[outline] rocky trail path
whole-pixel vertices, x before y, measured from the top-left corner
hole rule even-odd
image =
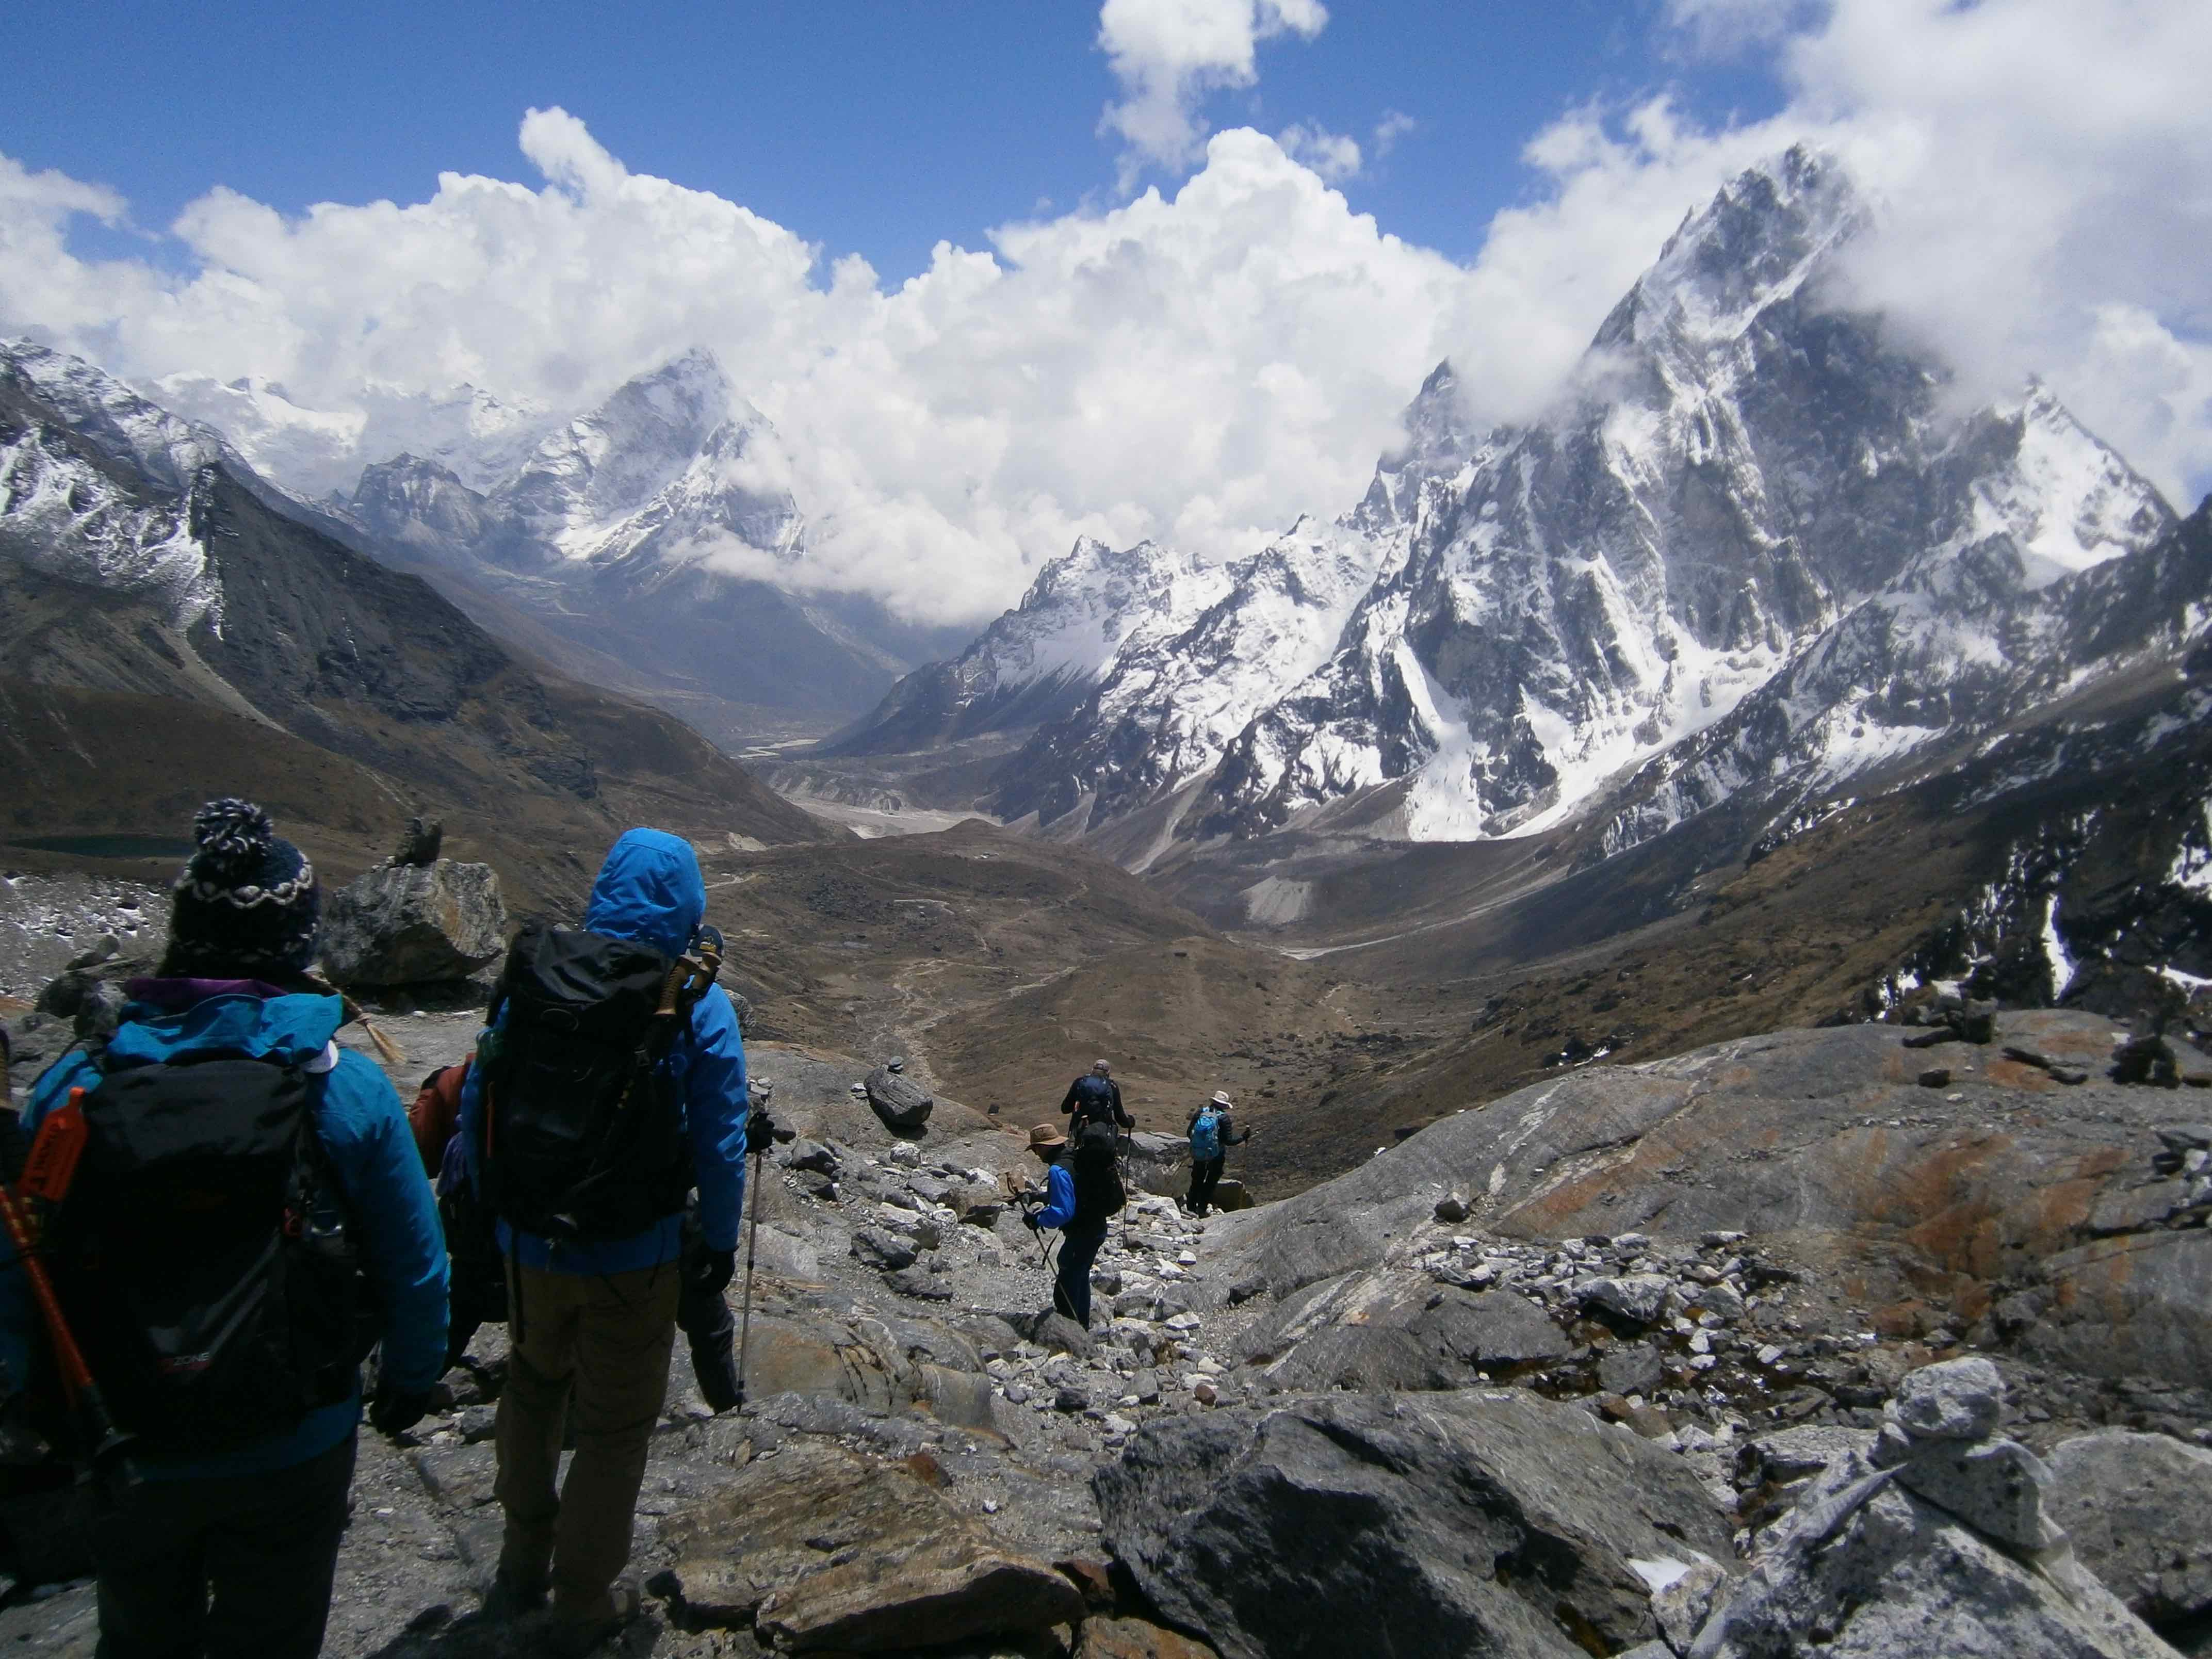
[[[791,1651],[1127,1659],[1400,1652],[1723,1659],[1785,1652],[2212,1653],[2212,1407],[2200,1360],[2212,1350],[2212,1127],[2211,1063],[2181,1047],[2169,1088],[2124,1083],[2127,1033],[2086,1015],[2006,1015],[1989,1042],[1879,1026],[1786,1032],[1639,1066],[1595,1066],[1455,1115],[1299,1198],[1198,1221],[1140,1187],[1098,1258],[1091,1332],[1048,1316],[1049,1276],[1003,1188],[1036,1171],[1017,1133],[951,1099],[895,1131],[856,1088],[867,1068],[848,1056],[759,1042],[750,1056],[793,1140],[778,1148],[751,1200],[761,1217],[746,1407],[717,1418],[700,1401],[680,1343],[638,1513],[635,1566],[650,1589],[647,1614],[610,1649],[635,1659]],[[352,1659],[490,1659],[538,1651],[534,1624],[488,1625],[477,1608],[498,1546],[490,1431],[505,1358],[495,1327],[448,1377],[436,1413],[398,1443],[366,1432],[326,1652]],[[0,1642],[26,1654],[91,1654],[91,1589],[62,1564],[0,1606]],[[468,1046],[474,1013],[396,1014],[402,1091]],[[1182,1172],[1158,1147],[1132,1174],[1165,1188]],[[36,1519],[19,1505],[0,1521],[19,1540]]]

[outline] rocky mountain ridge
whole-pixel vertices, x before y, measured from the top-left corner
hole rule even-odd
[[[20,345],[0,354],[0,732],[14,781],[0,823],[10,838],[174,835],[200,798],[232,792],[252,794],[340,861],[372,860],[405,806],[427,806],[510,855],[540,895],[566,888],[563,847],[599,843],[632,812],[651,810],[684,827],[763,842],[813,839],[825,833],[672,719],[522,663],[419,580],[389,569],[271,506],[276,493],[214,434],[164,412],[87,364]]]
[[[782,719],[811,717],[817,730],[880,692],[943,635],[902,623],[866,599],[809,592],[805,582],[805,520],[785,482],[789,469],[771,423],[740,398],[712,354],[696,349],[627,382],[598,407],[549,431],[516,467],[487,489],[474,488],[439,460],[406,453],[367,466],[343,511],[374,549],[392,553],[440,580],[465,609],[495,601],[581,650],[622,663],[631,683],[732,745]],[[486,608],[484,623],[497,629],[501,617]]]
[[[1782,803],[1837,787],[2136,661],[2148,637],[2124,644],[2059,626],[2092,568],[2145,556],[2177,522],[2158,493],[2037,386],[2009,405],[1954,413],[1944,368],[1835,299],[1830,278],[1869,210],[1836,161],[1800,149],[1735,180],[1684,224],[1601,328],[1558,411],[1526,427],[1473,431],[1446,364],[1408,409],[1407,447],[1383,460],[1364,499],[1329,529],[1340,557],[1374,574],[1346,614],[1334,591],[1300,621],[1337,637],[1308,672],[1298,652],[1224,671],[1214,628],[1135,638],[1092,671],[1089,696],[1025,711],[1007,701],[997,635],[1034,613],[1079,608],[1059,568],[963,658],[916,675],[842,749],[851,754],[911,743],[915,702],[995,696],[1010,714],[1047,715],[1030,744],[992,768],[986,802],[1061,832],[1097,835],[1149,812],[1147,846],[1339,826],[1419,842],[1526,834],[1594,815],[1615,816],[1614,851],[1745,789]],[[1260,568],[1237,569],[1211,614],[1273,615],[1281,602]],[[1179,554],[1138,549],[1120,556],[1115,580],[1139,588],[1139,560],[1171,569]],[[1642,767],[1697,778],[1668,793],[1636,775]]]

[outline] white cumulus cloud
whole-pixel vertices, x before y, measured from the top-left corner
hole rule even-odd
[[[1314,123],[1297,123],[1278,135],[1278,141],[1285,153],[1310,168],[1328,183],[1340,183],[1358,175],[1364,163],[1358,143],[1348,136],[1331,133]]]
[[[1214,90],[1251,86],[1256,81],[1255,47],[1262,40],[1289,32],[1310,40],[1325,27],[1328,14],[1319,0],[1103,0],[1097,40],[1126,96],[1106,108],[1101,131],[1118,136],[1126,146],[1122,169],[1125,189],[1146,165],[1179,169],[1200,155],[1207,128],[1198,110],[1205,94]]]
[[[1328,184],[1310,143],[1238,129],[1213,135],[1179,189],[1001,227],[982,250],[941,244],[921,274],[889,289],[860,258],[833,257],[738,204],[628,167],[563,111],[531,112],[520,133],[534,183],[447,173],[422,201],[322,204],[295,216],[217,189],[181,214],[163,259],[78,256],[66,236],[76,215],[128,225],[127,205],[106,188],[0,161],[0,332],[29,332],[149,386],[160,376],[261,377],[301,409],[369,419],[395,399],[472,385],[511,405],[578,411],[641,370],[702,344],[779,429],[788,482],[810,520],[806,581],[877,594],[919,618],[970,621],[1003,606],[1076,535],[1168,538],[1217,557],[1250,547],[1304,511],[1332,515],[1355,500],[1422,375],[1449,354],[1479,417],[1525,418],[1553,399],[1600,321],[1687,211],[1733,173],[1804,138],[1832,148],[1869,182],[1882,212],[1847,294],[1956,364],[1966,395],[2006,395],[2033,371],[2182,504],[2212,483],[2212,129],[2190,65],[2212,60],[2212,9],[2194,1],[1835,0],[1818,17],[1767,45],[1791,94],[1788,109],[1755,125],[1703,126],[1663,94],[1571,111],[1532,137],[1525,153],[1535,188],[1492,219],[1480,254],[1465,264],[1389,234]],[[1251,46],[1268,30],[1317,31],[1320,6],[1120,4],[1104,13],[1134,61],[1185,64],[1171,75],[1249,74]],[[1190,45],[1201,24],[1227,17],[1216,46]]]

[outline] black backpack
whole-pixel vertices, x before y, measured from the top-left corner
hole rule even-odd
[[[1103,1221],[1126,1206],[1126,1194],[1117,1168],[1118,1143],[1110,1123],[1091,1121],[1080,1127],[1069,1159],[1075,1200],[1074,1225]]]
[[[319,1088],[299,1066],[228,1054],[112,1068],[81,1102],[88,1137],[70,1189],[47,1221],[46,1241],[55,1290],[91,1372],[118,1422],[154,1455],[200,1455],[247,1444],[288,1428],[313,1409],[350,1398],[379,1325],[337,1184],[313,1122]]]
[[[631,1237],[683,1210],[694,1172],[682,1111],[659,1066],[690,1010],[685,965],[647,945],[592,933],[532,924],[514,939],[494,1000],[492,1029],[475,1062],[483,1073],[478,1165],[486,1200],[493,1212],[520,1230],[562,1243],[606,1243]]]
[[[1073,1086],[1075,1099],[1072,1112],[1073,1123],[1078,1127],[1093,1121],[1111,1125],[1115,1120],[1115,1088],[1110,1080],[1093,1074],[1087,1074],[1077,1080]]]

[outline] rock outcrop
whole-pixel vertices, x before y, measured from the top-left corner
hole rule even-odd
[[[325,899],[320,941],[322,969],[332,982],[346,988],[381,989],[464,980],[496,959],[507,947],[508,922],[497,876],[489,866],[440,860],[427,865],[392,862],[372,869]]]
[[[1540,1305],[1511,1291],[1479,1291],[1437,1284],[1426,1275],[1380,1271],[1328,1280],[1290,1299],[1245,1334],[1240,1356],[1267,1385],[1291,1391],[1334,1389],[1431,1390],[1464,1388],[1528,1364],[1561,1358],[1572,1345]]]
[[[1007,1549],[987,1530],[956,1510],[910,1468],[878,1462],[832,1445],[801,1444],[747,1467],[708,1499],[669,1518],[660,1532],[678,1560],[659,1585],[694,1621],[751,1626],[781,1649],[864,1652],[933,1645],[988,1633],[1041,1632],[1081,1619],[1082,1601],[1073,1583],[1050,1565]]]
[[[1881,1437],[1869,1449],[1847,1451],[1812,1482],[1787,1520],[1769,1533],[1741,1586],[1681,1650],[1691,1659],[1757,1659],[1814,1648],[1833,1654],[2039,1654],[2072,1659],[2170,1659],[2173,1652],[2076,1561],[2063,1532],[2042,1510],[2051,1473],[2022,1445],[1995,1435],[2003,1408],[2003,1383],[1989,1361],[1972,1358],[1929,1367],[1906,1378]]]
[[[883,1122],[895,1132],[918,1132],[926,1125],[934,1106],[933,1096],[911,1079],[886,1066],[879,1066],[869,1073],[864,1083],[867,1100]]]
[[[1519,1395],[1458,1394],[1410,1399],[1316,1395],[1148,1425],[1095,1482],[1109,1545],[1172,1624],[1202,1632],[1229,1659],[1282,1659],[1351,1651],[1559,1656],[1620,1650],[1659,1633],[1653,1589],[1692,1570],[1731,1561],[1725,1529],[1705,1495],[1676,1462],[1627,1431],[1601,1426],[1582,1412]]]
[[[1526,1241],[1616,1238],[1662,1225],[1674,1237],[1745,1233],[1791,1254],[1795,1271],[1870,1285],[1865,1318],[1888,1334],[1962,1334],[1989,1318],[1990,1336],[2041,1362],[2099,1376],[2153,1376],[2190,1388],[2212,1370],[2212,1237],[2184,1179],[2144,1184],[2177,1115],[2172,1091],[2115,1083],[2104,1062],[2127,1033],[2096,1015],[2045,1010],[2001,1016],[2003,1042],[2097,1068],[2081,1085],[2062,1084],[2046,1069],[1968,1045],[1944,1091],[1919,1086],[1920,1060],[1886,1024],[1779,1031],[1647,1064],[1589,1067],[1441,1120],[1350,1173],[1281,1203],[1223,1220],[1224,1286],[1250,1283],[1283,1297],[1321,1281],[1447,1246],[1434,1206],[1449,1194],[1472,1195],[1462,1233]],[[1585,1288],[1589,1307],[1627,1323],[1648,1320],[1653,1287],[1617,1270]],[[2185,1074],[2212,1073],[2212,1063],[2184,1048]],[[1996,1317],[2006,1297],[2033,1291],[2011,1316]]]
[[[2114,1430],[2065,1440],[2046,1459],[2053,1478],[2045,1506],[2052,1521],[2065,1530],[2078,1559],[2152,1627],[2164,1632],[2191,1629],[2200,1636],[2212,1613],[2212,1453],[2161,1435]]]

